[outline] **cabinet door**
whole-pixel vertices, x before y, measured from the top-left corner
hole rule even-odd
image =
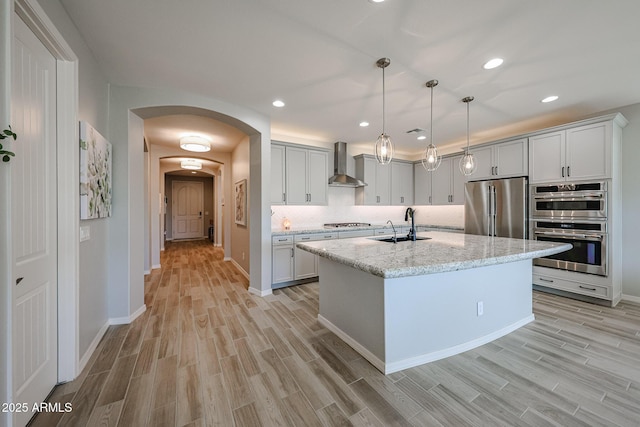
[[[445,205],[450,203],[451,189],[452,158],[443,159],[438,169],[432,172],[432,205]],[[457,169],[457,164],[455,166]]]
[[[286,203],[285,196],[285,147],[276,145],[271,145],[271,152],[271,205],[282,205]]]
[[[409,206],[413,204],[414,185],[413,176],[413,164],[402,162],[391,162],[391,205]]]
[[[363,187],[356,188],[357,204],[366,205],[375,205],[377,200],[376,171],[376,165],[377,161],[373,158],[363,157],[356,158],[356,177],[364,181],[367,185]]]
[[[530,183],[562,181],[566,179],[562,173],[565,167],[565,131],[560,131],[536,136],[529,138],[529,163]]]
[[[307,170],[307,162],[308,150],[292,147],[286,147],[286,203],[289,205],[303,205],[307,204],[308,196],[306,178],[308,173]]]
[[[318,256],[316,255],[296,247],[294,248],[295,256],[295,269],[294,267],[295,275],[295,280],[305,279],[318,276]]]
[[[306,204],[315,205],[327,205],[328,171],[328,153],[319,151],[309,150],[308,153],[308,172],[307,176],[308,182],[308,188],[309,200]]]
[[[378,197],[376,199],[376,205],[390,205],[391,199],[391,164],[382,165],[376,162],[376,192]]]
[[[414,174],[414,204],[419,205],[432,205],[432,172],[427,171],[420,162],[413,164]]]
[[[452,197],[448,203],[458,205],[464,205],[465,201],[465,184],[467,181],[467,177],[461,173],[458,165],[463,156],[458,156],[451,158],[451,193]]]
[[[611,126],[610,122],[583,126],[567,130],[566,141],[567,146],[566,151],[567,180],[598,179],[606,179],[611,178],[611,168],[610,170],[612,145],[609,135],[612,135]]]
[[[469,150],[475,157],[477,168],[475,172],[471,177],[472,180],[479,180],[490,179],[494,177],[494,165],[495,167],[493,152],[494,154],[494,146],[485,147]],[[459,169],[457,163],[453,166]]]
[[[272,283],[279,283],[294,280],[294,249],[292,245],[286,245],[282,246],[273,246],[272,253]]]
[[[499,178],[522,176],[528,175],[528,140],[525,138],[517,140],[494,145],[494,172]]]

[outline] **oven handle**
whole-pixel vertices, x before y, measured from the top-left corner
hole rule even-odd
[[[542,235],[568,239],[575,238],[588,239],[592,239],[603,240],[605,235],[597,234],[589,234],[567,233],[543,232],[538,231],[534,231],[534,235]]]
[[[553,199],[567,201],[565,200],[588,199],[600,199],[604,198],[604,193],[581,193],[566,195],[562,195],[558,193],[552,193],[554,194],[540,195],[534,195],[534,199],[539,200],[537,199],[544,200]]]

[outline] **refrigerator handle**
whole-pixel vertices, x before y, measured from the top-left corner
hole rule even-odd
[[[493,185],[489,185],[488,189],[487,187],[487,191],[489,194],[489,203],[487,207],[489,211],[487,214],[487,231],[489,232],[489,236],[493,236],[493,196],[494,198],[493,189]]]
[[[492,186],[493,198],[493,205],[492,226],[492,236],[496,236],[497,234],[497,191],[495,186]]]

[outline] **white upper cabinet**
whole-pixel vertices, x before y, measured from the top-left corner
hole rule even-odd
[[[329,161],[328,151],[314,149],[295,146],[272,144],[271,149],[272,158],[271,185],[271,204],[276,205],[280,204],[295,205],[327,205],[327,196]]]
[[[443,158],[441,163],[437,170],[432,172],[432,205],[460,205],[464,204],[464,185],[466,181],[465,176],[460,172],[458,164],[462,156],[455,156],[453,157]]]
[[[535,183],[571,181],[577,181],[589,179],[611,179],[612,173],[613,121],[608,121],[580,126],[530,137],[530,182]]]
[[[390,205],[391,197],[391,164],[379,164],[374,156],[362,155],[355,156],[356,164],[356,178],[364,181],[368,185],[356,188],[356,205]]]
[[[414,203],[417,205],[432,205],[432,176],[433,172],[429,172],[423,167],[421,161],[413,164],[414,174]]]
[[[271,192],[271,205],[283,205],[286,203],[285,186],[285,147],[278,145],[271,145],[271,184],[270,188]]]
[[[399,161],[391,161],[391,205],[409,206],[413,204],[414,198],[414,181],[413,164],[409,162]]]
[[[498,178],[504,178],[528,175],[528,138],[522,138],[516,140],[493,144],[471,150],[476,159],[477,166],[477,170],[470,178],[471,181]]]

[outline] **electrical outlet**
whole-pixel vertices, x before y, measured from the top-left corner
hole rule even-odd
[[[479,301],[477,304],[477,316],[482,316],[484,312],[483,301]]]

